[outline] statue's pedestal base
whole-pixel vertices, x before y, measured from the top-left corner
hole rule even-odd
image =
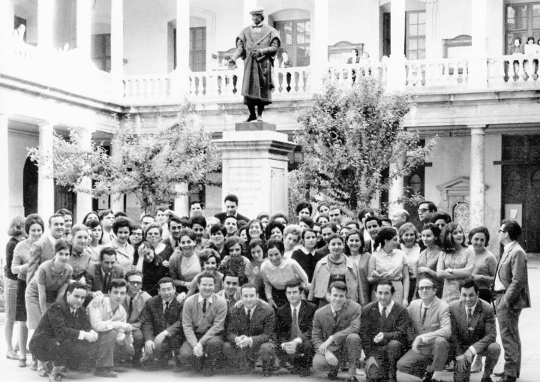
[[[273,213],[280,211],[286,213],[288,208],[287,172],[288,168],[288,155],[297,145],[289,142],[286,134],[277,132],[275,125],[265,122],[245,122],[236,124],[235,131],[224,132],[223,139],[216,142],[222,153],[223,162],[222,179],[222,201],[227,194],[236,194],[239,199],[239,212],[253,220],[261,212]]]

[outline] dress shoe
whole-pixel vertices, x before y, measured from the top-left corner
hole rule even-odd
[[[93,375],[97,377],[108,378],[117,378],[117,373],[108,368],[95,368],[93,371]]]
[[[336,380],[338,379],[338,375],[339,369],[338,367],[332,367],[330,371],[329,371],[327,376],[329,380]]]
[[[349,382],[359,382],[357,378],[354,376],[349,376],[347,380]]]
[[[246,121],[246,122],[250,122],[257,121],[257,117],[253,115],[249,115],[249,116]]]
[[[489,375],[484,374],[482,377],[481,382],[493,382],[493,381]]]
[[[424,374],[424,376],[422,378],[422,382],[431,382],[432,380],[433,372],[429,372],[427,370]]]
[[[478,355],[477,355],[475,360],[472,366],[471,365],[471,369],[470,373],[477,373],[481,371],[482,371],[483,366],[482,361],[482,357]]]

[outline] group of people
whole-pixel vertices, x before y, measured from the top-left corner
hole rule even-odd
[[[511,382],[519,378],[521,357],[518,323],[521,310],[530,306],[527,278],[527,256],[517,242],[522,230],[516,221],[503,221],[497,237],[504,250],[499,260],[486,248],[491,237],[486,227],[475,227],[469,232],[467,244],[463,228],[428,200],[417,207],[421,230],[411,223],[409,212],[396,208],[388,219],[366,207],[351,220],[340,206],[320,202],[315,211],[311,202],[298,203],[294,219],[282,213],[261,213],[253,220],[238,213],[239,198],[232,194],[224,198],[225,212],[205,218],[202,202],[192,202],[189,218],[162,207],[153,215],[144,213],[136,224],[123,213],[106,210],[90,212],[75,226],[71,212],[63,208],[49,218],[47,233],[43,219],[38,214],[14,218],[10,226],[5,280],[7,357],[27,366],[27,341],[32,355],[31,368],[52,381],[60,381],[66,370],[92,370],[95,376],[115,377],[119,367],[131,366],[151,370],[173,366],[175,373],[191,369],[212,376],[217,369],[230,368],[237,373],[259,372],[263,375],[294,373],[305,377],[315,371],[328,370],[328,379],[335,380],[343,367],[348,371],[348,381],[356,382],[361,364],[369,381],[396,381],[397,370],[428,380],[441,380],[441,373],[453,360],[455,381],[468,381],[470,373],[483,370],[482,382],[492,381],[491,375],[501,352],[496,340],[495,311],[505,352],[505,366],[501,381]],[[13,345],[13,323],[19,322],[19,355]]]

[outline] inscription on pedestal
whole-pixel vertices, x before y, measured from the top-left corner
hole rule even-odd
[[[228,193],[231,193],[237,195],[242,205],[242,211],[258,211],[260,208],[260,199],[263,191],[262,186],[262,170],[260,166],[237,166],[229,168],[229,173],[230,184]]]

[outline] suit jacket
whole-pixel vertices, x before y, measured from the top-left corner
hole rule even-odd
[[[330,304],[319,309],[315,312],[312,332],[312,342],[316,350],[317,348],[332,335],[334,339],[334,343],[327,348],[331,351],[335,351],[341,347],[349,334],[358,333],[360,328],[361,306],[357,303],[351,300],[347,300],[342,307],[338,315],[336,323],[333,315]]]
[[[177,296],[176,293],[169,307],[170,311],[170,315],[167,321],[164,314],[164,307],[162,298],[158,295],[151,298],[146,303],[142,313],[141,326],[145,342],[149,340],[153,341],[157,335],[166,330],[168,331],[171,336],[179,335],[183,335],[182,324],[182,313],[183,307],[177,300]]]
[[[252,347],[256,349],[265,342],[276,342],[275,327],[275,313],[271,307],[263,305],[259,300],[253,311],[250,324],[248,325],[246,313],[244,307],[232,307],[229,309],[226,321],[226,335],[227,341],[234,344],[237,336],[245,335],[252,338],[253,342]]]
[[[223,224],[225,220],[228,216],[226,212],[222,212],[215,215],[215,217],[219,219],[222,224]],[[235,217],[238,220],[236,221],[243,220],[249,222],[250,219],[245,216],[240,214],[241,213],[237,213]]]
[[[315,251],[314,260],[315,265],[323,258],[327,256],[330,252],[327,245],[324,245],[322,248],[318,249]]]
[[[76,310],[75,316],[72,315],[69,306],[65,300],[60,303],[55,303],[49,308],[41,319],[37,328],[31,340],[31,348],[41,347],[44,348],[46,342],[53,341],[60,343],[66,341],[72,341],[77,340],[81,331],[91,331],[91,326],[90,321],[85,309],[82,307]]]
[[[101,263],[91,263],[88,269],[88,271],[93,278],[94,281],[92,291],[94,292],[103,290],[105,280],[104,280],[101,267]],[[125,271],[123,267],[116,263],[113,266],[111,281],[113,279],[123,279],[125,276]]]
[[[452,329],[452,342],[457,355],[463,354],[472,345],[477,353],[487,350],[488,346],[492,343],[496,341],[496,326],[494,312],[492,306],[479,298],[472,315],[472,319],[469,325],[467,325],[467,317],[465,304],[461,301],[455,301],[450,304],[450,309]]]
[[[528,281],[527,262],[527,255],[521,246],[516,242],[510,249],[502,255],[497,266],[496,274],[498,274],[501,281],[505,288],[504,300],[507,305],[515,309],[527,308],[531,306]]]
[[[54,248],[50,239],[50,235],[44,235],[41,239],[32,244],[30,251],[29,263],[26,278],[28,284],[36,272],[40,264],[54,257]]]
[[[395,302],[392,308],[388,315],[383,328],[381,325],[381,314],[379,308],[379,303],[376,301],[365,306],[362,310],[362,316],[360,330],[360,336],[362,343],[362,347],[366,355],[366,359],[370,357],[375,349],[386,345],[392,340],[398,340],[402,345],[404,350],[408,348],[408,332],[411,325],[411,321],[407,309]],[[384,333],[384,339],[378,344],[373,342],[373,338],[380,332]]]
[[[409,315],[412,321],[414,332],[410,334],[416,336],[422,335],[425,343],[433,342],[435,338],[440,337],[449,340],[451,335],[451,322],[449,308],[448,304],[435,296],[428,310],[427,310],[424,324],[421,323],[422,311],[422,299],[413,300],[410,304],[408,308]],[[411,342],[415,338],[410,338]]]
[[[302,343],[311,342],[313,323],[313,318],[317,309],[316,305],[301,299],[301,301],[298,312],[298,326],[300,330],[298,337],[302,338]],[[276,330],[278,343],[288,342],[291,341],[292,314],[291,305],[287,303],[277,310],[276,319]]]
[[[141,326],[142,312],[146,303],[151,297],[147,292],[141,291],[134,297],[133,296],[132,311],[130,315],[129,311],[129,304],[128,300],[132,298],[127,295],[122,305],[127,313],[128,317],[127,318],[127,323],[129,323],[135,328],[140,329]]]

